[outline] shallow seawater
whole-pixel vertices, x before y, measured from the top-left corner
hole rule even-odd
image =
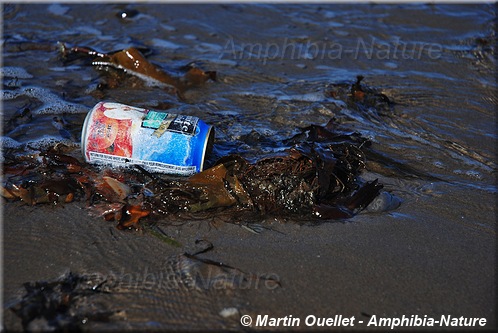
[[[467,219],[454,222],[469,229],[494,234],[495,222],[493,218],[496,200],[496,118],[497,96],[494,23],[497,8],[491,4],[462,5],[432,4],[315,4],[311,5],[237,4],[182,5],[178,4],[107,4],[75,5],[61,4],[3,4],[3,84],[2,101],[3,133],[1,139],[3,148],[17,148],[32,151],[60,142],[79,148],[81,126],[87,113],[99,100],[111,100],[126,104],[159,110],[170,107],[182,114],[195,115],[216,128],[215,148],[210,163],[227,154],[236,153],[253,160],[281,149],[280,143],[311,124],[325,125],[332,118],[340,126],[360,133],[371,140],[377,154],[372,157],[363,176],[367,180],[379,178],[386,190],[402,200],[399,211],[372,214],[382,223],[382,214],[401,223],[455,211],[464,211]],[[188,91],[184,102],[160,88],[136,81],[110,89],[100,90],[102,73],[82,61],[62,63],[58,42],[76,46],[87,46],[105,53],[134,46],[148,48],[150,61],[173,73],[193,61],[205,70],[218,71],[218,80]],[[358,74],[364,76],[362,83],[383,93],[394,103],[391,110],[356,110],[329,95],[334,86],[354,83]],[[151,321],[138,327],[163,327],[164,323]],[[360,223],[367,220],[369,212],[354,219]],[[445,230],[438,227],[432,231],[444,237]],[[27,107],[31,113],[28,118],[21,115]],[[422,206],[431,200],[440,204]],[[63,122],[64,132],[56,125]]]

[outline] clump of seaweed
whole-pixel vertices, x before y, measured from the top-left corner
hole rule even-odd
[[[180,188],[178,183],[160,182],[153,191],[158,194],[146,198],[146,203],[152,208],[163,213],[176,213],[182,210],[198,212],[219,208],[257,212],[261,215],[315,217],[327,219],[339,219],[350,218],[368,205],[378,194],[382,187],[377,181],[362,184],[358,178],[359,174],[365,165],[365,159],[361,147],[369,142],[357,134],[335,133],[323,126],[311,126],[287,142],[297,142],[285,152],[274,156],[269,156],[252,163],[236,155],[230,155],[219,160],[215,166],[199,174],[192,176]],[[175,204],[171,205],[171,197],[175,200]]]
[[[362,148],[370,143],[357,133],[334,132],[332,121],[326,126],[314,125],[304,129],[301,133],[286,141],[290,148],[281,153],[262,158],[252,164],[237,154],[223,157],[212,167],[188,178],[170,177],[150,173],[138,166],[134,169],[99,168],[81,161],[75,157],[62,153],[63,147],[55,146],[46,151],[28,155],[13,151],[5,151],[4,183],[1,188],[2,195],[8,199],[19,199],[30,205],[45,203],[57,204],[70,202],[76,199],[83,199],[94,215],[102,215],[106,221],[116,221],[119,229],[138,229],[140,219],[150,216],[180,216],[184,214],[203,216],[216,215],[222,209],[234,214],[238,212],[255,212],[262,216],[290,216],[329,219],[343,219],[352,217],[367,206],[379,193],[382,187],[377,181],[362,183],[358,176],[365,166],[365,158]]]
[[[44,281],[28,282],[23,284],[26,293],[21,300],[9,309],[21,319],[23,330],[28,332],[41,331],[68,332],[81,332],[85,323],[89,321],[94,322],[109,322],[113,316],[119,315],[118,312],[108,310],[85,301],[104,291],[100,289],[99,284],[94,285],[90,279],[83,275],[74,274],[70,272],[55,281]]]

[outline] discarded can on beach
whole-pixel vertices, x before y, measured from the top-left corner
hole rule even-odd
[[[190,175],[202,171],[206,155],[211,148],[214,138],[214,129],[195,116],[180,115],[167,112],[150,110],[112,102],[100,102],[87,114],[83,127],[81,142],[82,152],[87,162],[94,163],[124,166],[131,165],[139,165],[150,171],[181,175]]]

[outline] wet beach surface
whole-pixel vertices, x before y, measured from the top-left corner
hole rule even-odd
[[[496,328],[496,104],[494,25],[496,13],[494,5],[346,5],[332,4],[310,5],[70,5],[66,4],[18,5],[3,6],[3,150],[13,148],[34,151],[60,142],[79,149],[80,129],[86,114],[101,99],[160,110],[172,107],[180,113],[196,116],[216,127],[215,150],[207,163],[234,152],[252,161],[279,150],[277,143],[299,133],[299,129],[313,124],[324,125],[333,117],[338,124],[371,139],[374,154],[367,156],[367,167],[361,177],[366,180],[379,179],[385,190],[403,201],[397,209],[383,212],[365,212],[345,221],[297,221],[289,217],[263,217],[250,222],[262,226],[259,233],[250,232],[244,223],[226,223],[226,217],[187,221],[156,221],[163,231],[181,244],[180,248],[167,244],[148,232],[118,231],[112,223],[88,214],[83,201],[57,205],[28,205],[3,199],[3,285],[4,329],[21,330],[22,322],[10,309],[19,305],[26,292],[23,282],[67,280],[69,272],[87,278],[76,286],[83,292],[69,311],[89,330],[241,330],[241,315],[301,318],[300,330],[308,329],[303,322],[308,315],[354,317],[365,322],[353,328],[364,329],[370,317],[426,316],[440,319],[441,315],[487,319],[486,328]],[[112,88],[101,89],[102,73],[83,62],[62,63],[57,42],[91,47],[105,53],[134,46],[151,49],[147,59],[172,72],[193,61],[206,70],[217,71],[218,80],[186,92],[186,101],[137,80]],[[331,94],[337,86],[354,84],[358,75],[364,76],[363,83],[383,93],[394,104],[392,109],[356,109]],[[31,322],[29,328],[46,328],[47,322],[41,319]],[[64,131],[53,124],[53,117],[64,119]],[[187,255],[199,252],[211,243],[213,248],[192,258]],[[198,282],[185,283],[189,274],[198,274]],[[30,108],[29,118],[19,111]],[[216,266],[210,260],[230,266]]]

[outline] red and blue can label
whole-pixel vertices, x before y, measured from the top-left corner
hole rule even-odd
[[[202,171],[205,157],[212,144],[214,133],[213,128],[196,117],[145,109],[112,102],[99,102],[87,115],[83,128],[81,141],[82,151],[87,162],[125,166],[130,165],[140,165],[149,171],[183,175],[189,175]]]

